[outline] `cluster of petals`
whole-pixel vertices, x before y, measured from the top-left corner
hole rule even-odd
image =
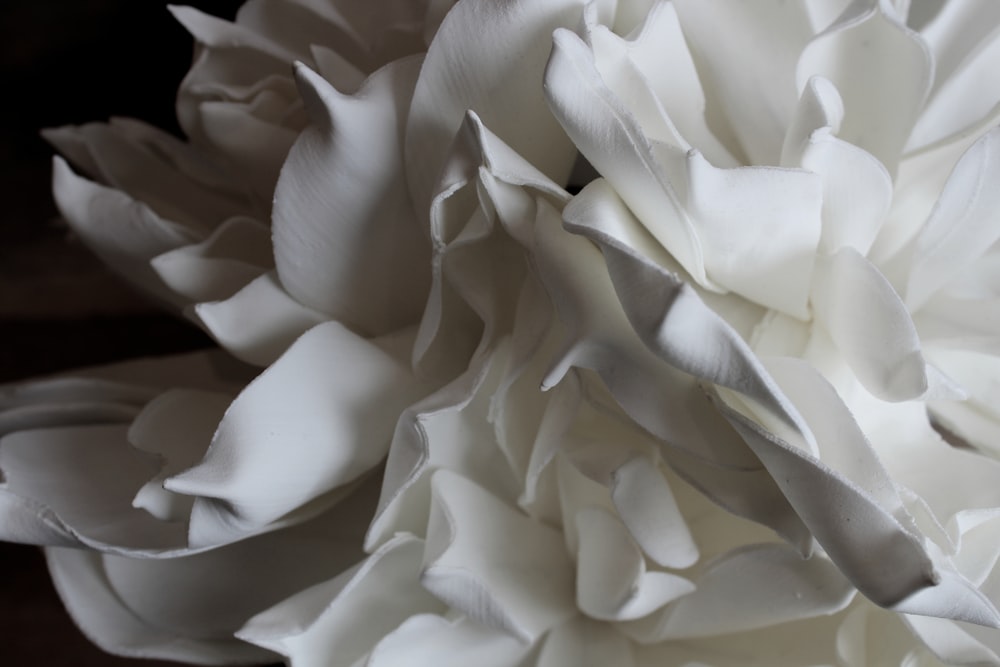
[[[196,59],[177,100],[184,141],[130,119],[55,130],[54,197],[75,231],[106,263],[143,291],[208,331],[220,350],[119,364],[0,388],[0,537],[45,546],[55,586],[83,631],[109,652],[206,664],[268,663],[279,656],[295,667],[485,664],[506,667],[705,665],[1000,665],[1000,127],[1000,5],[988,0],[458,0],[248,0],[232,23],[184,7],[171,10],[196,39]]]

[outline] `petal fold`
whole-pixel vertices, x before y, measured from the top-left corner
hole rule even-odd
[[[202,463],[165,481],[164,485],[170,491],[196,497],[188,535],[192,545],[212,545],[231,540],[233,536],[260,532],[292,520],[297,509],[310,516],[335,500],[328,494],[364,476],[386,453],[396,418],[422,389],[404,364],[369,341],[359,338],[336,322],[319,325],[300,338],[278,361],[251,383],[235,400],[220,423]]]

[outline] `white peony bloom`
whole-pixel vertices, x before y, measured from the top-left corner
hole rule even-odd
[[[66,604],[94,641],[115,652],[213,663],[282,656],[295,667],[375,665],[867,665],[1000,664],[1000,481],[996,297],[1000,82],[992,68],[1000,41],[1000,13],[992,3],[870,0],[530,0],[393,3],[360,13],[335,0],[250,1],[233,25],[175,9],[203,46],[178,102],[187,145],[129,122],[56,133],[54,142],[101,186],[57,163],[56,193],[65,214],[109,263],[186,312],[243,362],[221,376],[205,356],[147,366],[11,387],[0,405],[3,531],[6,538],[49,545],[49,565]]]

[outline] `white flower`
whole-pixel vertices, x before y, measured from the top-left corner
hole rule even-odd
[[[108,210],[131,236],[93,232],[98,251],[145,286],[183,307],[233,355],[267,370],[221,388],[200,369],[187,380],[125,384],[65,380],[9,389],[0,452],[8,538],[87,550],[50,549],[50,563],[64,598],[89,634],[112,651],[212,662],[244,658],[261,646],[297,665],[820,665],[999,664],[1000,463],[996,459],[996,261],[999,80],[992,74],[1000,17],[992,5],[955,1],[918,6],[882,0],[739,3],[731,0],[479,0],[392,6],[386,32],[372,14],[344,16],[323,2],[249,2],[233,26],[179,9],[178,13],[206,47],[183,88],[179,108],[190,146],[124,123],[108,133],[215,162],[217,173],[174,159],[163,179],[126,169],[130,154],[81,130],[62,142],[77,164],[127,193],[85,181],[59,166],[56,190],[67,216],[86,231]],[[224,616],[217,605],[242,584],[255,590]],[[575,196],[565,190],[575,161],[577,174],[596,173]],[[294,59],[297,97],[273,64]],[[270,244],[260,220],[273,188]],[[132,466],[111,485],[104,480],[110,466]]]

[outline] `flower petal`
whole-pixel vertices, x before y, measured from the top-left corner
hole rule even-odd
[[[931,95],[914,129],[906,149],[913,150],[967,129],[992,110],[1000,98],[1000,88],[993,65],[1000,56],[1000,31],[997,27],[1000,16],[994,3],[971,0],[944,3],[940,11],[921,33],[935,56],[935,81]]]
[[[873,155],[837,137],[843,117],[843,107],[839,94],[832,83],[821,77],[812,77],[803,90],[796,115],[786,135],[782,155],[782,165],[800,167],[820,175],[823,189],[822,230],[819,248],[829,254],[844,246],[851,246],[864,255],[871,247],[889,210],[893,197],[893,182],[885,168]]]
[[[689,567],[698,560],[699,553],[681,512],[666,480],[657,468],[645,457],[635,457],[613,472],[611,492],[615,506],[630,535],[658,565],[678,569]]]
[[[146,205],[157,215],[187,229],[198,237],[204,236],[216,223],[235,215],[246,214],[250,205],[243,188],[230,172],[199,150],[162,131],[135,120],[114,118],[109,124],[96,123],[45,131],[43,135],[93,178],[103,184],[121,191],[129,197]]]
[[[153,269],[166,286],[182,297],[194,302],[216,301],[228,298],[272,266],[270,233],[266,226],[250,218],[236,217],[224,222],[204,241],[172,250],[152,258],[150,262]]]
[[[604,667],[612,664],[618,667],[634,667],[635,661],[630,641],[609,624],[598,622],[582,617],[576,617],[550,631],[544,641],[536,667]]]
[[[352,334],[340,324],[330,322],[316,326],[292,345],[286,353],[244,390],[227,411],[201,464],[167,480],[163,485],[172,492],[196,496],[188,537],[193,545],[210,545],[228,541],[235,536],[271,529],[273,523],[293,520],[290,514],[301,508],[309,516],[330,502],[327,494],[356,480],[374,467],[387,451],[395,419],[421,390],[407,367],[375,345]]]
[[[747,164],[777,165],[785,129],[795,108],[796,96],[794,64],[797,56],[813,34],[804,3],[769,0],[748,5],[710,0],[674,0],[682,27],[705,87],[709,126],[722,137],[733,139],[724,143]]]
[[[413,614],[441,612],[444,606],[418,584],[424,542],[401,533],[356,565],[333,578],[304,590],[251,618],[237,633],[237,637],[281,654],[298,666],[350,667],[373,650],[380,641]]]
[[[425,587],[451,606],[486,626],[504,631],[523,641],[533,641],[547,630],[573,614],[572,564],[558,532],[518,512],[472,482],[450,471],[440,470],[434,474],[432,507],[428,531],[425,567],[421,580]],[[510,535],[518,535],[516,542],[509,539]]]
[[[887,473],[875,466],[876,478],[865,480],[846,469],[834,471],[819,458],[819,433],[814,434],[800,412],[739,337],[700,300],[693,291],[674,276],[641,255],[627,242],[626,229],[616,217],[570,217],[566,224],[600,243],[614,287],[637,335],[661,359],[714,384],[725,401],[718,407],[768,470],[792,506],[837,565],[861,591],[881,605],[892,605],[913,594],[917,605],[927,613],[946,615],[958,612],[966,618],[991,624],[1000,620],[995,610],[965,587],[960,577],[952,577],[945,561],[928,552],[930,545],[899,510],[900,501],[884,493],[886,486],[878,481]],[[867,554],[877,542],[891,564],[874,569]],[[548,253],[563,252],[562,262],[572,262],[569,243],[564,239],[558,249],[550,244]],[[865,520],[843,523],[838,519],[845,513]],[[949,606],[960,598],[969,604],[968,608]],[[855,446],[863,453],[868,447],[863,437]],[[918,592],[935,590],[940,577],[943,584],[939,594]],[[704,344],[710,333],[716,341],[709,347]],[[568,265],[560,275],[571,273]]]
[[[657,142],[600,76],[594,55],[577,35],[562,29],[554,35],[555,45],[546,73],[546,90],[557,117],[584,155],[612,185],[632,211],[701,286],[717,290],[728,289],[768,307],[779,309],[801,318],[806,314],[807,285],[821,231],[821,179],[806,171],[754,167],[719,169],[710,164],[700,153]],[[753,254],[758,260],[749,264],[741,258]]]
[[[417,321],[428,285],[428,244],[416,221],[403,175],[402,147],[404,118],[421,59],[414,57],[394,62],[372,75],[355,95],[347,96],[339,92],[302,64],[297,65],[297,79],[313,123],[300,135],[286,161],[275,191],[272,220],[275,258],[279,280],[288,292],[303,305],[328,314],[368,335],[380,335]]]
[[[892,175],[896,173],[900,155],[931,86],[933,63],[929,49],[920,37],[903,24],[888,0],[865,0],[852,4],[830,28],[814,38],[804,49],[798,62],[796,76],[800,91],[812,76],[819,75],[831,80],[843,96],[845,113],[839,137],[873,154]]]
[[[229,395],[196,390],[172,389],[150,401],[129,427],[128,440],[136,449],[160,456],[162,463],[159,472],[138,490],[132,502],[133,507],[145,510],[162,521],[187,522],[195,499],[168,490],[162,485],[166,479],[198,463],[205,454],[212,437],[233,397]]]
[[[274,658],[271,654],[233,638],[233,634],[255,613],[310,585],[334,576],[360,558],[360,537],[377,488],[370,483],[367,489],[312,522],[186,557],[161,559],[129,558],[73,549],[47,549],[47,557],[55,585],[67,609],[87,636],[108,652],[122,655],[211,664],[261,663]]]
[[[259,276],[227,299],[197,304],[194,308],[194,317],[222,347],[239,359],[258,366],[266,366],[274,362],[300,336],[312,327],[328,320],[327,315],[308,308],[292,298],[280,285],[273,270]]]
[[[120,192],[76,176],[61,158],[55,157],[53,165],[53,194],[62,214],[82,240],[109,266],[144,289],[159,295],[168,294],[148,265],[148,261],[157,255],[195,241],[197,237],[184,227],[161,218],[145,205]]]
[[[26,506],[34,509],[37,519],[29,522],[22,520],[11,525],[14,537],[37,521],[94,548],[121,553],[167,551],[183,547],[185,543],[183,523],[164,524],[145,512],[132,506],[132,499],[139,488],[155,475],[159,466],[153,457],[133,449],[127,439],[127,425],[115,424],[39,429],[15,433],[0,440],[0,461],[6,481],[3,491],[25,501]]]
[[[919,398],[928,388],[929,384],[918,335],[905,305],[879,270],[852,247],[843,247],[831,257],[822,256],[817,263],[812,299],[816,320],[824,326],[854,372],[867,389],[884,400],[897,401]]]
[[[995,128],[975,142],[959,159],[936,204],[915,242],[914,255],[905,294],[907,306],[915,311],[939,289],[971,263],[983,255],[1000,236],[1000,226],[997,222],[997,212],[1000,208],[1000,190],[991,186],[1000,178],[1000,128]]]
[[[544,98],[541,77],[551,46],[550,36],[557,27],[574,26],[580,19],[583,3],[579,0],[514,0],[500,4],[487,0],[466,0],[459,3],[447,14],[430,46],[415,90],[407,127],[406,156],[408,179],[417,211],[428,211],[452,141],[468,109],[474,111],[496,135],[557,183],[565,183],[575,157],[575,150],[549,111]]]
[[[373,650],[366,667],[394,667],[405,664],[435,665],[442,667],[462,667],[472,664],[483,667],[512,667],[523,665],[525,657],[530,651],[530,646],[504,633],[491,629],[462,616],[453,620],[437,615],[421,614],[404,621],[396,630],[388,634]]]
[[[991,649],[976,639],[957,624],[946,619],[908,615],[902,618],[908,626],[933,653],[939,659],[948,664],[955,665],[979,665],[995,667],[1000,665],[1000,657]]]
[[[384,484],[378,510],[371,524],[365,545],[369,551],[401,531],[421,535],[426,531],[429,517],[432,476],[435,470],[442,468],[475,480],[493,494],[506,499],[513,505],[519,489],[517,478],[496,441],[494,429],[489,420],[492,397],[501,380],[509,353],[505,345],[474,358],[465,373],[404,411],[400,416],[388,455]]]
[[[675,601],[661,614],[630,624],[627,631],[645,643],[711,636],[758,629],[784,622],[832,614],[846,607],[856,594],[854,588],[833,563],[822,557],[804,558],[789,546],[777,544],[755,544],[736,549],[713,561],[701,575],[695,579],[693,592]]]
[[[608,621],[626,621],[648,615],[670,602],[694,590],[694,585],[686,579],[669,573],[647,570],[643,556],[620,519],[602,508],[588,507],[577,513],[575,517],[579,537],[576,572],[576,601],[581,611],[592,618]]]

